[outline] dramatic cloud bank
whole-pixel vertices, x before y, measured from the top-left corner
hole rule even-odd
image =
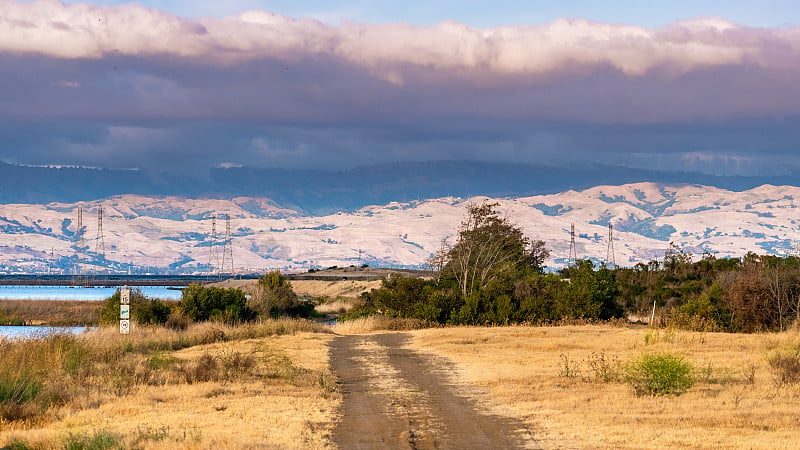
[[[763,29],[737,25],[720,18],[698,18],[655,29],[563,19],[544,25],[477,29],[449,21],[430,27],[349,23],[337,27],[256,10],[228,18],[191,20],[134,5],[110,8],[83,4],[68,6],[56,1],[23,2],[0,0],[0,127],[0,159],[12,162],[134,166],[183,164],[190,157],[195,164],[214,166],[226,164],[343,166],[398,160],[431,159],[497,159],[527,162],[590,161],[731,173],[782,171],[793,169],[800,138],[800,86],[800,28]]]
[[[547,75],[571,69],[608,65],[628,75],[639,76],[656,69],[675,74],[709,67],[746,64],[765,68],[782,69],[800,53],[800,29],[765,30],[738,26],[720,18],[708,18],[679,22],[654,30],[633,26],[597,24],[582,20],[559,20],[546,25],[476,29],[454,22],[445,22],[433,27],[417,27],[406,24],[373,25],[353,23],[334,28],[314,20],[289,18],[267,12],[255,11],[222,19],[188,20],[136,5],[109,8],[83,4],[68,6],[55,1],[24,3],[2,0],[3,17],[0,21],[0,51],[21,54],[35,54],[60,58],[101,58],[113,54],[142,57],[165,56],[197,59],[200,64],[223,65],[268,58],[291,62],[323,56],[337,58],[394,77],[411,68],[467,73],[471,75]]]

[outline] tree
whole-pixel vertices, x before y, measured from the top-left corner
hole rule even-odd
[[[565,301],[561,308],[564,315],[568,317],[600,319],[605,320],[623,316],[623,311],[617,300],[618,292],[614,272],[603,265],[595,272],[593,262],[587,260],[578,260],[570,271],[570,282],[566,291]]]
[[[511,225],[508,220],[498,215],[494,209],[499,204],[484,202],[480,204],[467,206],[467,218],[461,223],[457,242],[449,251],[444,270],[457,281],[463,299],[467,299],[470,295],[483,289],[491,282],[512,273],[516,274],[524,268],[526,261],[526,250],[528,242],[520,229]]]
[[[530,244],[528,255],[528,262],[533,270],[539,273],[543,273],[546,267],[545,262],[550,257],[550,253],[546,246],[545,242],[541,240],[533,240]]]
[[[670,242],[669,247],[665,253],[663,265],[666,270],[668,270],[674,274],[684,269],[692,263],[692,254],[677,246],[674,242]]]
[[[436,273],[436,279],[437,285],[441,280],[442,271],[448,260],[448,254],[450,250],[450,247],[448,243],[448,237],[444,237],[440,243],[440,248],[430,255],[427,261],[428,266]]]
[[[278,317],[283,315],[307,317],[311,314],[314,306],[309,303],[300,301],[297,295],[293,290],[291,283],[287,278],[282,275],[280,271],[277,270],[266,273],[262,278],[258,280],[256,290],[249,302],[249,306],[261,316]]]

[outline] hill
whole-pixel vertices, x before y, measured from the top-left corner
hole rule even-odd
[[[113,272],[148,273],[200,273],[220,271],[259,272],[276,267],[289,272],[305,272],[314,268],[360,266],[422,268],[430,254],[440,248],[443,238],[452,243],[468,203],[486,200],[499,202],[497,208],[530,237],[544,240],[551,251],[550,267],[568,264],[570,224],[575,224],[577,257],[605,261],[608,248],[608,225],[614,227],[614,255],[615,264],[629,266],[661,257],[671,241],[693,254],[711,253],[721,257],[740,256],[748,252],[782,254],[793,251],[800,232],[795,199],[800,199],[800,187],[766,185],[740,192],[699,185],[666,185],[655,183],[638,183],[618,186],[601,186],[579,191],[570,190],[556,194],[498,199],[479,197],[468,199],[449,197],[366,206],[355,211],[313,216],[264,198],[240,197],[229,200],[123,195],[90,202],[0,205],[0,271],[8,273],[104,273]],[[103,206],[103,233],[99,235],[98,210]],[[83,228],[77,230],[77,211],[83,209]]]

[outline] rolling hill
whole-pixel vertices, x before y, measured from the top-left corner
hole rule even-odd
[[[239,196],[228,200],[130,195],[119,195],[89,202],[0,205],[0,272],[10,273],[131,272],[203,273],[213,271],[259,272],[272,268],[302,272],[311,268],[368,264],[372,266],[420,267],[445,238],[453,242],[468,203],[486,200],[498,202],[497,210],[532,238],[544,240],[551,251],[550,267],[568,264],[570,225],[575,223],[577,256],[603,262],[607,256],[609,223],[614,228],[613,258],[618,265],[629,266],[661,257],[671,241],[697,256],[707,252],[719,257],[740,256],[748,252],[782,254],[793,251],[800,236],[796,199],[800,199],[799,187],[766,185],[739,192],[700,185],[645,183],[599,186],[579,191],[571,190],[554,194],[509,198],[474,197],[467,199],[448,197],[370,205],[351,211],[312,215],[265,198]],[[77,209],[83,208],[83,229],[76,230]],[[103,234],[98,234],[97,213],[103,207]],[[224,253],[226,242],[232,252]]]

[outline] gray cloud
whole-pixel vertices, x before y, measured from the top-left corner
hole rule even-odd
[[[796,151],[800,142],[800,29],[756,29],[710,18],[679,22],[657,29],[561,20],[542,26],[477,29],[450,22],[432,26],[348,24],[337,27],[257,11],[223,19],[189,20],[137,6],[111,8],[44,2],[0,1],[0,160],[33,164],[76,164],[128,167],[218,166],[227,164],[337,168],[399,160],[468,159],[532,162],[599,162],[680,170],[741,173],[783,171],[800,165]]]

